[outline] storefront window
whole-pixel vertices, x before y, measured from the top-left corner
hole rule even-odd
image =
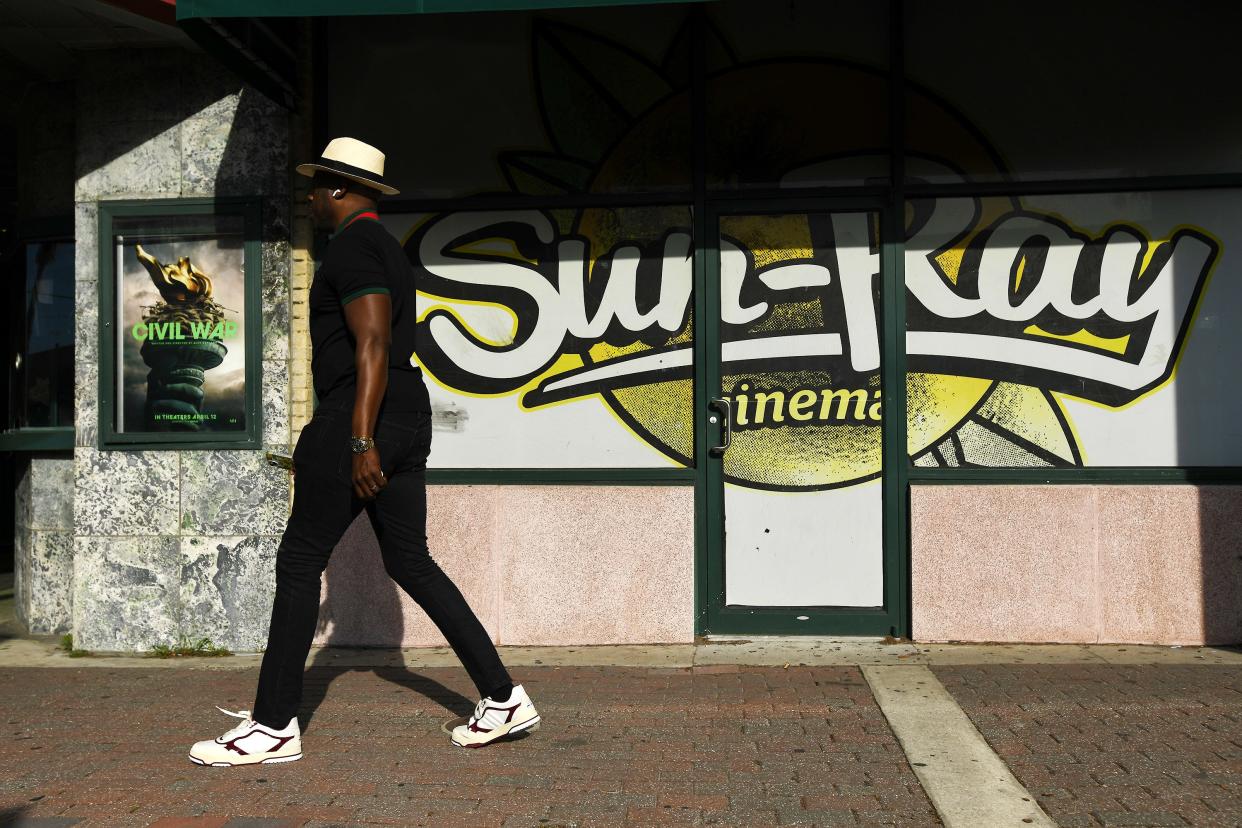
[[[689,14],[686,6],[654,6],[470,15],[452,14],[334,19],[324,38],[328,50],[350,54],[354,61],[351,72],[333,73],[327,79],[328,132],[351,135],[375,144],[387,153],[386,179],[402,190],[402,198],[438,198],[500,193],[545,196],[573,194],[688,191],[691,183]],[[360,94],[359,77],[375,84],[375,94]]]
[[[709,5],[706,55],[707,187],[718,190],[883,184],[888,182],[890,161],[888,58],[889,23],[886,4],[841,0],[794,0],[778,3],[730,0]]]
[[[1242,359],[1242,259],[1242,236],[1237,219],[1242,191],[1209,190],[920,200],[908,204],[906,257],[909,450],[916,466],[1072,467],[1077,466],[1234,466],[1242,464],[1242,398],[1225,379]]]
[[[921,0],[905,4],[906,151],[931,163],[906,165],[912,181],[935,182],[1101,178],[1242,172],[1242,108],[1236,104],[1235,33],[1242,24],[1242,6],[1226,3],[1171,4],[1142,0],[1109,0],[1087,3],[1058,0],[1025,7],[982,0]]]
[[[22,247],[19,261],[21,292],[10,307],[9,417],[7,425],[9,430],[31,428],[72,427],[74,423],[74,244],[72,240],[50,239],[26,242]]]
[[[429,463],[438,468],[655,468],[693,465],[693,257],[688,206],[488,212],[450,211],[433,215],[386,214],[385,224],[404,244],[419,283],[419,362],[427,376],[437,434]]]

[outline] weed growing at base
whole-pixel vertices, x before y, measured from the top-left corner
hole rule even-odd
[[[181,636],[175,645],[158,644],[153,646],[147,656],[151,658],[198,657],[217,657],[233,655],[232,651],[214,644],[210,638],[204,637],[192,642],[185,636]]]

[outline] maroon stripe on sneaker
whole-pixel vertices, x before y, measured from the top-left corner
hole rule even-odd
[[[495,710],[499,712],[508,712],[504,724],[511,722],[516,711],[521,706],[520,703],[511,707],[487,706],[484,708],[483,715],[489,710]],[[478,726],[478,722],[483,716],[479,716],[476,720],[469,723],[468,728],[473,732],[485,733],[489,732],[493,729],[486,729]]]
[[[262,752],[269,753],[278,750],[294,738],[293,736],[281,737],[277,736],[266,731],[256,729],[233,739],[228,742],[220,743],[228,750],[233,751],[244,757],[251,754],[237,746],[236,742],[249,736],[257,732],[277,740],[277,744]]]

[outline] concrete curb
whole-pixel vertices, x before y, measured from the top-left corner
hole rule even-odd
[[[680,644],[563,646],[500,646],[501,657],[509,666],[601,666],[682,669],[712,666],[936,666],[982,664],[1079,664],[1150,665],[1159,664],[1242,665],[1242,649],[1213,647],[1172,647],[1116,644],[1070,645],[884,643],[874,639],[771,638],[711,640],[705,643]],[[257,668],[262,655],[245,654],[228,657],[155,659],[129,654],[99,654],[72,659],[50,638],[13,638],[0,641],[0,667],[117,668],[240,670]],[[308,664],[348,667],[459,667],[455,654],[447,647],[401,649],[357,649],[329,648],[312,650]]]

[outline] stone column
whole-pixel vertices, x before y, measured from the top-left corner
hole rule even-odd
[[[78,328],[77,433],[74,466],[73,545],[73,630],[76,646],[97,651],[144,651],[157,644],[204,637],[236,651],[255,651],[265,644],[273,585],[275,552],[289,509],[289,477],[265,463],[262,450],[100,450],[97,445],[98,400],[97,298],[99,247],[111,241],[96,238],[98,204],[101,200],[241,196],[262,196],[262,448],[289,451],[289,114],[206,57],[189,62],[177,51],[95,52],[83,57],[78,83],[78,131],[76,199]]]
[[[29,632],[37,634],[59,634],[69,630],[72,606],[73,562],[73,460],[68,457],[47,455],[27,458],[21,471],[16,493],[15,572],[16,616]]]

